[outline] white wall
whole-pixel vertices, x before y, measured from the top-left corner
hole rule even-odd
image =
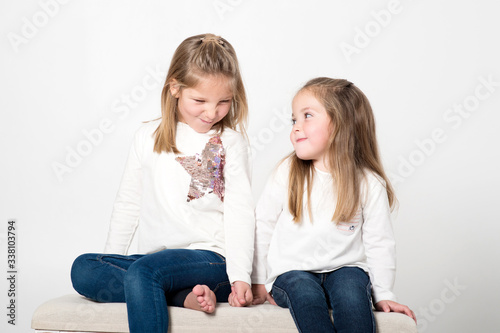
[[[256,154],[254,164],[254,191],[257,198],[275,161],[290,151],[288,117],[292,95],[305,81],[316,76],[345,77],[358,85],[371,101],[377,118],[378,134],[384,162],[394,181],[401,207],[393,217],[398,245],[398,272],[396,290],[401,302],[410,305],[418,315],[420,332],[498,332],[493,316],[498,316],[499,245],[500,221],[496,211],[499,201],[500,134],[498,130],[500,97],[499,3],[495,1],[307,1],[249,1],[237,0],[185,1],[70,1],[64,0],[2,1],[0,5],[1,46],[0,105],[0,222],[2,270],[7,275],[7,221],[16,219],[17,251],[16,326],[7,324],[8,280],[0,278],[1,332],[28,332],[34,308],[50,298],[73,292],[69,276],[72,260],[81,253],[103,251],[110,214],[133,133],[143,121],[158,117],[162,81],[174,50],[185,37],[210,31],[228,38],[238,53],[251,107],[249,132]],[[53,163],[65,164],[70,171],[57,176]],[[81,149],[89,154],[78,160],[68,151]],[[84,132],[93,133],[95,144],[89,145]],[[100,139],[95,131],[100,127],[107,131]]]

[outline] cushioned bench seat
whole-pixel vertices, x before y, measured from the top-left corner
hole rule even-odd
[[[243,308],[234,308],[225,303],[218,303],[215,314],[210,314],[177,307],[169,307],[170,321],[169,333],[191,333],[195,332],[212,333],[228,332],[235,333],[255,333],[259,332],[296,333],[297,331],[288,309],[284,309],[266,303],[261,305]],[[38,307],[32,318],[32,328],[41,333],[51,332],[128,332],[126,307],[124,303],[97,303],[75,294],[52,299]],[[392,313],[375,312],[375,317],[377,324],[377,333],[413,333],[418,331],[412,319],[402,314]]]

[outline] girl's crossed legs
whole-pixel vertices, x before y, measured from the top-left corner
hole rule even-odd
[[[107,254],[85,254],[78,257],[74,262],[71,273],[72,282],[76,291],[86,297],[101,302],[127,302],[127,308],[130,332],[167,332],[168,326],[168,318],[167,305],[183,306],[185,298],[196,284],[205,284],[213,291],[219,300],[226,301],[231,291],[231,287],[226,272],[225,258],[215,252],[200,250],[168,249],[153,254],[128,256]]]
[[[299,332],[355,332],[360,333],[375,332],[375,323],[372,310],[371,295],[371,285],[369,277],[362,269],[355,267],[344,267],[332,272],[326,273],[315,273],[303,271],[290,271],[279,276],[274,283],[272,293],[274,299],[279,306],[289,308]],[[332,308],[333,324],[328,308]]]

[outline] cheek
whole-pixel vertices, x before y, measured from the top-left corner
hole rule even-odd
[[[201,112],[201,107],[195,103],[192,103],[188,101],[189,102],[185,102],[180,105],[179,106],[180,110],[182,106],[182,112],[191,116],[196,116],[200,114]]]
[[[220,119],[224,118],[229,112],[231,108],[231,105],[227,104],[229,105],[224,105],[220,107],[219,107],[218,111],[218,115]]]

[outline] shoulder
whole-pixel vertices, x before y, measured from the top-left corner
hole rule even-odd
[[[290,170],[291,160],[291,156],[287,156],[280,161],[275,168],[274,173],[275,174],[284,175],[288,176],[289,170]]]
[[[134,136],[133,145],[135,149],[138,153],[146,151],[153,151],[154,141],[154,133],[160,124],[160,120],[153,120],[155,121],[150,121],[142,124],[136,131]]]
[[[377,196],[381,194],[387,194],[386,183],[382,177],[376,173],[370,170],[365,169],[363,173],[363,178],[361,182],[361,190],[362,196],[365,200],[369,197]]]
[[[142,143],[149,141],[147,140],[154,140],[154,133],[158,127],[161,121],[162,120],[152,120],[154,121],[149,121],[142,124],[141,125],[136,131],[134,137],[134,141],[137,143],[143,142]]]
[[[366,169],[363,172],[363,177],[362,184],[363,184],[369,188],[373,187],[374,186],[381,186],[385,188],[386,184],[386,183],[382,177],[376,173],[370,170]]]
[[[273,169],[269,178],[269,182],[274,183],[274,184],[287,187],[290,169],[291,158],[292,157],[288,156],[279,161],[278,163]]]
[[[220,135],[222,142],[223,145],[229,147],[234,147],[247,148],[250,146],[248,141],[246,137],[241,133],[237,131],[227,128],[226,127],[221,135]]]
[[[161,123],[161,119],[156,119],[158,120],[154,120],[146,122],[141,125],[136,132],[135,136],[153,136],[156,130],[160,124]]]

